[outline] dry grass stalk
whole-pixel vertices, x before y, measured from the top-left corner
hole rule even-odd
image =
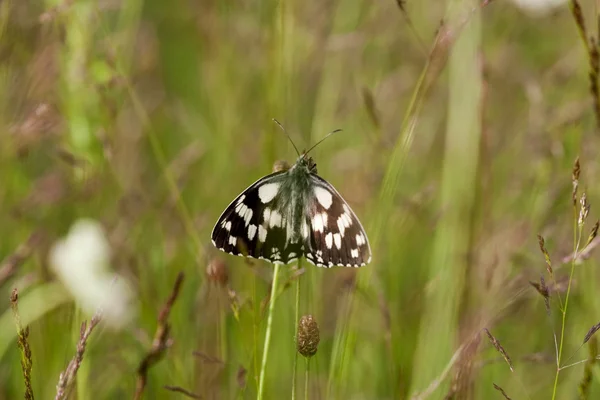
[[[578,387],[578,393],[581,400],[589,399],[589,393],[592,380],[593,367],[596,362],[596,358],[598,353],[598,346],[596,338],[592,338],[594,339],[589,342],[589,349],[588,358],[585,364],[584,369],[584,374],[580,383]]]
[[[600,323],[598,323],[590,328],[590,329],[587,333],[584,338],[583,344],[587,343],[595,333],[599,330],[600,330]]]
[[[512,362],[510,358],[505,350],[502,346],[500,342],[493,336],[487,328],[483,328],[493,346],[502,356],[509,366],[511,372],[514,372],[514,370]]]
[[[540,283],[535,282],[531,281],[529,283],[537,290],[539,294],[543,296],[546,310],[547,314],[550,314],[550,304],[549,300],[550,296],[549,294],[549,290],[546,284],[543,276],[541,276],[540,279]]]
[[[183,272],[180,272],[177,277],[172,291],[169,297],[165,303],[158,317],[158,323],[151,349],[141,361],[137,371],[137,378],[136,389],[134,399],[138,400],[142,398],[144,390],[146,386],[148,370],[162,359],[167,349],[171,343],[169,339],[170,327],[168,320],[172,307],[178,296],[183,282],[184,276]]]
[[[538,240],[540,249],[544,255],[548,272],[551,277],[553,276],[553,272],[551,259],[547,250],[545,247],[545,242],[544,238],[540,235],[538,235]]]
[[[501,387],[494,383],[493,385],[495,389],[501,393],[506,400],[511,400],[511,399],[507,394]]]
[[[65,399],[68,393],[67,392],[74,381],[77,373],[81,365],[89,336],[101,320],[101,311],[98,311],[92,318],[89,324],[85,321],[82,323],[80,331],[80,337],[77,346],[76,354],[69,363],[64,371],[60,374],[56,393],[55,400]]]
[[[24,400],[33,400],[34,396],[32,387],[31,376],[32,367],[33,363],[31,350],[28,341],[29,331],[29,327],[23,329],[18,310],[18,292],[16,288],[11,292],[10,301],[17,330],[18,337],[17,342],[19,348],[21,352],[21,364],[24,378],[25,388]]]
[[[573,206],[576,206],[577,202],[577,197],[579,181],[580,173],[581,170],[579,158],[577,158],[574,164],[572,172],[572,196]]]
[[[203,398],[199,395],[195,394],[192,392],[183,388],[176,386],[164,386],[165,389],[169,391],[182,394],[185,397],[195,399],[200,399]]]

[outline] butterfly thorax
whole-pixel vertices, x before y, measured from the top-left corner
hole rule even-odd
[[[308,201],[308,197],[312,194],[310,173],[316,173],[316,165],[312,158],[302,155],[290,169],[285,172],[287,179],[283,180],[277,202],[274,206],[279,209],[284,210],[284,214],[287,240],[291,243],[296,243],[301,240],[303,226],[306,226],[305,218]]]

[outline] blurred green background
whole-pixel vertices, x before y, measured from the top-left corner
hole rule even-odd
[[[514,2],[496,1],[482,8],[479,1],[288,1],[170,0],[35,1],[5,0],[0,3],[0,238],[0,399],[23,398],[24,386],[9,295],[18,287],[23,323],[29,325],[33,361],[32,384],[37,398],[53,398],[60,373],[75,354],[81,321],[91,318],[48,262],[52,247],[80,217],[100,221],[111,249],[109,265],[131,287],[133,298],[131,319],[118,329],[101,323],[91,335],[71,399],[132,399],[139,364],[151,347],[158,316],[180,271],[186,276],[170,316],[170,346],[163,359],[149,370],[145,399],[185,398],[163,387],[179,386],[208,399],[255,398],[272,265],[225,255],[212,247],[209,234],[221,212],[245,187],[269,172],[277,159],[295,160],[293,148],[270,118],[279,119],[299,148],[307,148],[334,128],[344,129],[313,150],[320,175],[333,184],[354,209],[367,230],[373,250],[373,263],[361,269],[319,269],[304,262],[301,277],[292,266],[282,268],[281,293],[277,299],[265,399],[290,399],[295,348],[295,284],[300,282],[300,314],[312,314],[319,324],[321,343],[310,364],[308,399],[410,399],[441,377],[438,387],[422,399],[502,399],[493,382],[514,399],[551,399],[557,369],[553,330],[560,336],[561,318],[556,292],[565,300],[570,267],[560,261],[574,249],[571,170],[577,156],[581,161],[580,188],[593,206],[583,234],[584,243],[597,215],[600,143],[589,84],[589,58],[567,3],[544,12],[521,9]],[[587,330],[600,320],[597,262],[593,253],[589,260],[575,266],[565,327],[563,365],[587,359],[588,346],[579,347]],[[560,371],[556,399],[575,399],[586,368],[582,364]],[[472,341],[486,327],[500,342],[515,364],[513,373],[484,335]],[[546,315],[544,300],[527,281],[538,281],[543,274],[551,289],[551,316]],[[581,2],[589,36],[597,36],[596,1]],[[544,235],[558,285],[550,283],[536,234]],[[589,399],[600,395],[600,368],[592,365]],[[305,363],[299,359],[297,396],[304,398]]]

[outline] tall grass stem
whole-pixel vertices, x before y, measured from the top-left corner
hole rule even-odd
[[[300,282],[301,276],[299,275],[296,280],[295,306],[295,317],[294,321],[295,337],[295,344],[297,347],[298,333],[299,314],[300,296]],[[297,373],[298,355],[298,351],[295,351],[294,361],[293,365],[292,386],[292,400],[296,399]],[[302,267],[302,259],[300,258],[298,262],[298,271],[300,271]]]
[[[273,317],[276,299],[280,265],[276,263],[274,267],[273,279],[271,287],[271,292],[269,300],[269,308],[267,322],[267,329],[266,327],[264,346],[260,374],[259,382],[258,399],[260,400],[263,398],[266,367],[268,356],[271,336]]]

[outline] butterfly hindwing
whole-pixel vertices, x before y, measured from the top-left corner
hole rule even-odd
[[[369,263],[371,258],[371,252],[367,236],[360,222],[350,207],[333,186],[315,174],[311,174],[313,196],[311,196],[307,208],[307,223],[309,227],[309,234],[305,244],[305,255],[308,261],[318,266],[330,267],[337,266],[360,267]]]
[[[212,237],[213,244],[220,250],[235,255],[264,259],[274,263],[288,263],[297,259],[302,253],[302,243],[288,243],[286,213],[280,206],[286,203],[282,198],[284,195],[281,190],[285,180],[285,172],[276,172],[257,181],[240,194],[226,209],[222,214],[213,230]]]

